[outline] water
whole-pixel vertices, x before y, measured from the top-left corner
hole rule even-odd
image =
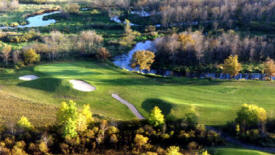
[[[53,11],[55,12],[45,13],[40,15],[36,15],[31,17],[29,17],[26,19],[28,23],[27,25],[21,25],[14,27],[0,27],[0,29],[9,29],[24,28],[41,27],[49,26],[50,25],[55,23],[57,22],[53,19],[45,20],[42,19],[45,17],[51,15],[60,13],[60,11]]]
[[[119,16],[113,16],[115,17],[111,17],[110,20],[116,22],[114,23],[123,24],[121,23],[126,24],[126,22],[122,22],[119,18]],[[138,25],[130,22],[130,26],[138,26]]]
[[[143,10],[139,11],[131,11],[131,14],[133,14],[143,17],[147,17],[151,16],[151,13],[144,11],[146,10]]]
[[[130,51],[129,52],[128,54],[124,54],[120,56],[115,57],[115,60],[113,62],[115,65],[121,68],[131,71],[138,71],[138,68],[133,69],[132,67],[131,69],[131,61],[134,54],[135,53],[138,51],[142,50],[146,50],[155,51],[155,49],[153,41],[147,41],[145,42],[141,42],[137,43],[135,47]]]
[[[115,57],[113,63],[117,66],[123,69],[130,71],[139,71],[139,68],[132,68],[131,65],[131,61],[134,54],[135,53],[138,51],[143,50],[148,50],[154,52],[156,52],[154,41],[146,40],[148,41],[142,42],[138,42],[133,49],[126,54],[124,54],[120,56]],[[242,80],[242,79],[247,80],[264,80],[265,74],[257,73],[240,73],[234,77],[232,79],[229,74],[221,73],[204,73],[197,75],[193,75],[192,77],[206,78],[217,79],[227,80],[231,79]],[[149,70],[151,71],[142,71],[142,73],[148,73],[157,74],[165,76],[169,76],[173,75],[173,72],[168,70],[159,71],[153,70]],[[272,77],[273,80],[275,80],[275,77]]]

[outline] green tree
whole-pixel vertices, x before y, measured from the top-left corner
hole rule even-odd
[[[240,125],[240,128],[243,133],[247,130],[246,129],[252,126],[259,125],[261,128],[263,133],[265,129],[265,124],[267,117],[267,115],[265,109],[262,108],[255,105],[252,105],[244,104],[241,108],[237,113],[237,117],[235,121]]]
[[[34,127],[29,121],[27,117],[24,116],[23,115],[17,123],[18,126],[23,128],[26,129],[33,129]]]
[[[154,62],[155,54],[153,52],[145,50],[141,51],[138,51],[134,54],[132,59],[131,66],[133,68],[139,67],[140,70],[146,70],[150,71],[151,67],[151,66]]]
[[[23,56],[24,56],[24,60],[25,64],[32,64],[40,61],[40,55],[36,53],[36,51],[34,49],[30,48],[31,49],[26,49],[28,50],[24,51]]]
[[[274,60],[273,60],[269,58],[264,62],[264,73],[271,78],[269,79],[272,80],[272,76],[275,72],[275,65]]]
[[[240,63],[238,62],[238,58],[237,54],[236,56],[231,56],[233,55],[229,56],[226,60],[225,58],[224,63],[221,67],[224,73],[230,74],[231,77],[235,76],[241,71],[242,67]]]
[[[150,124],[154,125],[156,127],[164,124],[165,123],[164,114],[163,116],[162,112],[159,107],[155,106],[151,112],[149,116],[149,120]]]

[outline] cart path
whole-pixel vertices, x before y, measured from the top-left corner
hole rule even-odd
[[[121,103],[127,106],[135,116],[139,119],[145,119],[138,111],[135,107],[134,105],[123,99],[117,94],[112,94],[112,97]]]

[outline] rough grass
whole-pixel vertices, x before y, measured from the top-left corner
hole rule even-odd
[[[271,155],[271,154],[263,152],[252,150],[243,149],[233,148],[218,148],[214,149],[211,149],[210,152],[212,155]]]
[[[2,91],[0,91],[0,106],[1,104],[0,113],[0,122],[5,124],[9,126],[9,125],[13,125],[19,120],[21,116],[25,116],[36,126],[42,126],[49,125],[54,123],[56,119],[55,115],[56,115],[57,108],[55,105],[51,104],[45,104],[33,103],[27,100],[23,100],[23,99],[12,96]]]
[[[204,79],[170,78],[148,77],[129,72],[123,71],[110,65],[96,62],[83,62],[68,62],[40,65],[33,68],[29,68],[14,72],[2,73],[0,77],[0,82],[2,91],[13,96],[36,103],[51,104],[58,105],[61,101],[66,100],[73,99],[79,104],[90,104],[94,113],[108,118],[124,120],[134,119],[133,115],[126,107],[115,100],[111,96],[112,93],[118,93],[122,97],[135,105],[140,112],[146,117],[152,108],[157,105],[161,108],[166,116],[172,118],[182,118],[185,114],[191,110],[198,111],[200,123],[211,125],[220,125],[233,120],[236,116],[236,111],[245,103],[258,105],[266,109],[269,117],[275,118],[274,110],[275,106],[274,102],[275,98],[275,83],[264,81],[223,81],[219,80],[215,81]],[[71,79],[78,79],[86,81],[97,88],[96,92],[88,93],[84,93],[73,90],[71,86],[68,82]],[[34,74],[42,77],[39,80],[24,82],[17,80],[18,76],[27,74]]]

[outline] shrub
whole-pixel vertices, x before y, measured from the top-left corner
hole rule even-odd
[[[27,117],[24,116],[23,115],[17,123],[18,126],[25,129],[33,129],[34,127],[29,121]]]
[[[101,60],[105,60],[104,61],[111,57],[111,55],[107,49],[103,47],[98,49],[96,57]]]

